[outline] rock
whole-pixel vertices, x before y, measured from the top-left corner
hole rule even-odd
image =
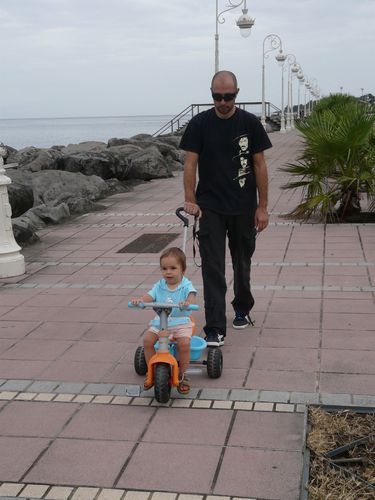
[[[132,165],[128,175],[131,178],[146,180],[150,180],[158,178],[162,178],[171,177],[172,173],[161,153],[156,146],[149,146],[142,150],[129,156]]]
[[[20,183],[16,181],[12,181],[12,183],[7,186],[8,190],[9,201],[12,211],[12,217],[18,217],[24,213],[33,206],[34,202],[33,190],[30,184]],[[8,170],[6,175],[10,177]]]
[[[29,216],[32,215],[38,217],[44,223],[50,223],[57,224],[61,222],[70,216],[70,211],[69,206],[65,203],[61,203],[60,205],[54,206],[41,205],[34,207],[27,212],[26,212],[25,216]]]
[[[108,195],[109,189],[105,181],[96,175],[88,176],[81,173],[75,173],[56,170],[44,170],[33,174],[32,179],[32,183],[35,203],[56,206],[63,202],[67,204],[71,213],[79,213],[79,211],[84,211],[92,207],[92,202]]]
[[[60,150],[65,154],[79,153],[88,152],[101,152],[107,148],[107,144],[103,142],[97,141],[88,141],[75,144],[70,144]]]
[[[39,239],[38,235],[35,232],[29,218],[23,216],[12,219],[12,226],[13,232],[15,239],[18,244],[23,246],[28,243],[32,243],[38,241]]]

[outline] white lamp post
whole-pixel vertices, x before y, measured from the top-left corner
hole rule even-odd
[[[266,127],[266,117],[265,94],[265,58],[267,58],[269,53],[270,52],[279,48],[280,50],[279,56],[282,60],[283,63],[287,57],[282,54],[282,42],[279,36],[275,34],[269,34],[264,38],[263,43],[263,48],[262,71],[262,109],[261,122],[264,128]],[[265,45],[268,40],[269,42],[270,48],[265,52]]]
[[[219,40],[218,25],[224,23],[225,19],[223,16],[224,13],[234,9],[243,5],[242,14],[236,22],[237,26],[240,28],[240,32],[243,37],[248,37],[251,33],[251,29],[255,22],[255,19],[252,18],[247,14],[248,10],[246,6],[246,0],[242,0],[234,4],[232,0],[228,0],[229,4],[228,8],[224,10],[219,13],[218,8],[218,0],[216,0],[216,20],[215,43],[215,73],[219,71]]]
[[[11,208],[8,196],[7,185],[11,183],[11,179],[5,175],[5,170],[3,166],[3,158],[0,154],[0,278],[6,278],[21,275],[25,273],[25,266],[23,254],[20,254],[20,248],[14,238],[11,220]]]
[[[298,85],[298,99],[297,116],[299,120],[301,118],[300,103],[300,88],[304,81],[304,76],[302,70],[301,68],[297,74],[297,79],[299,80]]]
[[[286,60],[288,64],[288,96],[287,113],[287,117],[286,130],[289,131],[292,129],[292,78],[291,74],[293,65],[293,72],[298,72],[299,67],[296,63],[296,57],[292,54],[288,54]]]
[[[283,53],[281,49],[278,54],[274,57],[278,62],[281,68],[282,79],[280,80],[282,81],[281,88],[281,107],[280,128],[280,133],[285,133],[286,131],[285,125],[284,94],[284,64],[287,57],[288,56]]]

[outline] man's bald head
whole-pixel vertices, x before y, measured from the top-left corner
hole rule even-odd
[[[214,84],[227,85],[228,83],[232,83],[235,91],[237,90],[237,79],[234,73],[230,72],[231,71],[221,70],[223,71],[219,71],[213,76],[211,84],[211,89],[213,89],[214,85]]]

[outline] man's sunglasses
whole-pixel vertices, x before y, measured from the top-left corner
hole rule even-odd
[[[212,91],[212,99],[219,102],[223,100],[226,102],[228,102],[235,99],[236,95],[236,93],[227,93],[223,94],[219,93],[213,93]]]

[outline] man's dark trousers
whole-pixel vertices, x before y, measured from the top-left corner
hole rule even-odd
[[[254,214],[226,215],[203,209],[199,225],[198,239],[201,258],[206,322],[204,329],[206,333],[214,330],[226,335],[226,304],[225,297],[227,289],[225,274],[225,263],[226,235],[228,240],[232,261],[234,276],[234,298],[231,304],[236,312],[248,314],[254,304],[254,300],[250,286],[250,280],[251,258],[255,249],[255,239],[256,231],[254,227]]]

